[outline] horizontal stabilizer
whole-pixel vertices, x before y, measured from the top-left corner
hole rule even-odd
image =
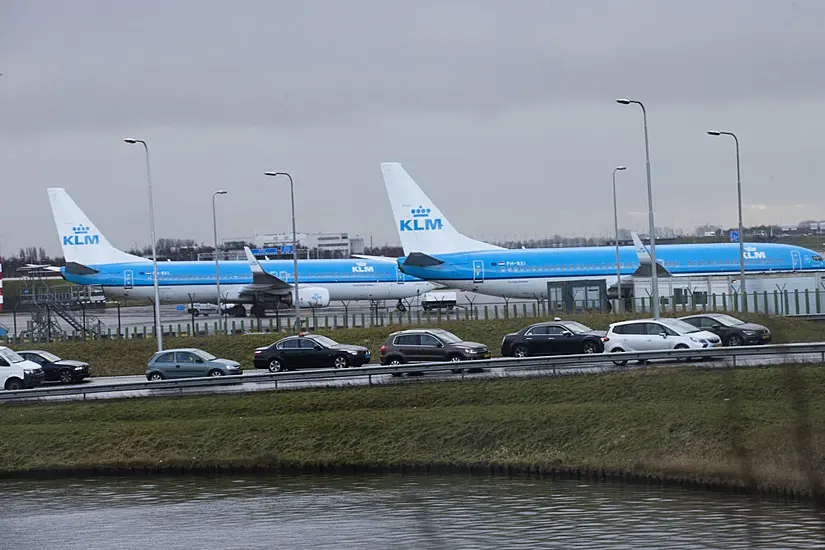
[[[416,267],[431,267],[443,264],[444,261],[420,252],[413,252],[406,257],[403,262],[405,266]]]
[[[99,270],[95,269],[79,263],[73,262],[67,262],[65,269],[67,273],[75,275],[91,275],[99,273]]]

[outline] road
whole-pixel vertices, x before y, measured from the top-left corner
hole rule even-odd
[[[342,379],[293,380],[287,381],[265,381],[260,377],[268,372],[264,370],[247,370],[239,378],[239,384],[190,388],[182,386],[178,388],[153,390],[149,389],[92,393],[76,395],[53,395],[36,398],[37,401],[58,401],[104,399],[135,397],[192,395],[317,388],[337,388],[357,386],[398,384],[465,380],[472,379],[515,378],[584,375],[626,371],[645,367],[645,365],[632,364],[623,366],[594,362],[582,364],[574,368],[555,369],[551,366],[539,368],[490,368],[481,372],[456,374],[446,371],[419,376],[407,375],[400,377],[384,374],[358,376]],[[792,363],[823,364],[822,353],[787,356],[775,356],[736,358],[736,367],[758,367]],[[111,384],[118,385],[145,381],[145,376],[120,376],[116,377],[95,377],[72,387],[91,387]],[[694,364],[703,368],[722,369],[734,366],[732,358],[691,363],[664,361],[650,362],[650,366],[673,367]],[[43,387],[58,390],[69,387],[56,384],[48,384]],[[469,365],[463,362],[465,368]]]

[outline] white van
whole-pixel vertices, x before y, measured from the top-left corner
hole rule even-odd
[[[36,387],[42,383],[45,377],[45,373],[39,365],[31,361],[25,359],[8,347],[0,346],[0,383],[5,390],[17,390]]]
[[[423,309],[427,311],[434,309],[447,308],[445,309],[452,310],[457,304],[457,296],[456,292],[429,292],[422,295],[420,303]]]

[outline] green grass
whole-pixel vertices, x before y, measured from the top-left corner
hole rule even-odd
[[[69,341],[50,344],[35,344],[26,346],[47,349],[63,357],[87,361],[92,365],[92,371],[95,376],[143,374],[146,362],[156,349],[156,342],[151,339],[130,339],[131,340]],[[183,347],[199,347],[216,355],[240,361],[247,368],[251,368],[254,349],[278,340],[278,335],[250,334],[246,335],[218,336],[193,338],[181,337],[164,339],[164,348]],[[468,340],[483,343],[489,346],[494,355],[498,355],[502,338],[506,333],[516,331],[537,319],[502,319],[487,321],[458,321],[444,322],[437,324]],[[784,317],[756,315],[750,314],[741,317],[768,326],[772,331],[775,343],[825,341],[825,323]],[[328,335],[340,342],[367,346],[374,355],[373,364],[377,364],[380,349],[389,334],[406,326],[390,327],[343,329],[317,332]],[[606,329],[609,323],[632,316],[615,316],[599,314],[569,316],[595,329]]]
[[[277,468],[288,467],[386,468],[421,467],[471,469],[510,468],[533,472],[584,471],[731,486],[747,485],[773,491],[790,490],[804,494],[825,471],[825,369],[820,366],[711,371],[688,367],[654,369],[611,375],[547,379],[508,379],[224,395],[5,406],[0,409],[0,475],[60,471],[155,469]],[[733,441],[743,441],[745,454],[738,454]]]

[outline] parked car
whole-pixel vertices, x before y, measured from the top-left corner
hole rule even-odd
[[[419,361],[430,362],[450,361],[455,362],[470,360],[489,359],[491,355],[489,348],[483,344],[465,341],[448,331],[441,329],[413,329],[391,333],[381,349],[381,365],[396,365]],[[452,369],[457,374],[464,369]]]
[[[146,376],[148,380],[157,380],[176,378],[213,376],[236,375],[242,374],[241,364],[236,361],[217,357],[206,351],[194,348],[181,348],[156,352],[148,362]]]
[[[676,319],[659,318],[625,321],[611,324],[604,338],[606,352],[611,353],[638,351],[648,351],[674,349],[701,349],[721,346],[721,339],[713,333],[701,330],[683,321]],[[628,361],[613,361],[619,365],[624,365]]]
[[[256,368],[266,368],[271,372],[276,372],[304,368],[338,368],[357,367],[370,362],[371,354],[368,348],[361,346],[341,344],[325,336],[321,335],[303,333],[297,336],[286,337],[268,346],[256,348],[253,363]]]
[[[700,329],[712,332],[720,337],[723,345],[728,346],[755,345],[768,343],[771,339],[771,332],[766,326],[746,322],[726,314],[711,313],[693,315],[680,318],[685,322],[690,324]]]
[[[26,350],[17,352],[25,359],[31,361],[39,365],[43,369],[45,377],[45,381],[59,381],[65,384],[81,381],[90,376],[90,371],[89,364],[85,362],[67,359],[63,359],[51,352],[39,350]]]
[[[537,323],[523,328],[517,332],[508,334],[502,339],[501,356],[516,357],[535,356],[561,354],[578,354],[601,353],[604,349],[604,341],[605,331],[596,331],[578,322],[558,320],[557,321]]]
[[[39,385],[43,382],[45,375],[41,367],[35,363],[27,360],[9,348],[4,346],[0,346],[0,384],[6,390],[17,390],[33,388]]]

